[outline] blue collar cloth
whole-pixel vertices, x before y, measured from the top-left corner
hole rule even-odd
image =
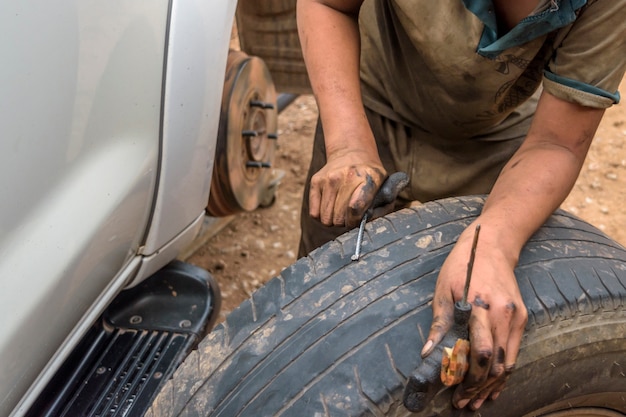
[[[550,0],[550,5],[543,11],[526,17],[502,37],[498,37],[498,28],[493,4],[491,0],[463,0],[464,6],[484,23],[484,29],[476,51],[481,55],[493,59],[500,55],[504,50],[521,45],[539,37],[566,26],[574,22],[576,18],[576,11],[586,4],[588,0]]]

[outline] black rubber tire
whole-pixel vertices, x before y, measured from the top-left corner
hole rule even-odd
[[[147,415],[154,416],[284,416],[295,417],[322,416],[393,416],[410,415],[400,402],[406,377],[420,362],[419,353],[432,318],[429,305],[440,266],[461,232],[482,209],[482,196],[441,200],[391,214],[367,224],[361,261],[350,261],[355,245],[355,231],[349,232],[287,268],[236,310],[206,338],[170,380]],[[568,409],[564,415],[587,415],[595,408],[626,414],[626,250],[594,227],[560,210],[530,239],[523,252],[515,274],[530,315],[516,369],[499,399],[485,403],[479,412],[453,410],[450,404],[450,390],[441,391],[422,416],[537,416]],[[580,407],[578,414],[571,410]]]

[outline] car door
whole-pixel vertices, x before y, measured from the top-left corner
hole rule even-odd
[[[97,301],[103,293],[116,291],[125,279],[119,275],[133,269],[132,263],[146,232],[155,192],[159,160],[161,107],[168,1],[124,1],[30,0],[0,3],[0,50],[3,56],[0,70],[0,341],[0,415],[6,415],[15,405],[50,358],[82,317],[98,307]]]

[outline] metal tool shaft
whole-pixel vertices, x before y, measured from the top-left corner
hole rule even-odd
[[[367,213],[365,213],[361,221],[357,235],[357,238],[355,251],[354,255],[350,258],[354,261],[358,261],[360,257],[360,255],[364,231],[366,223],[367,223],[368,217]]]
[[[355,251],[351,258],[354,261],[358,261],[360,257],[366,223],[373,214],[373,209],[393,203],[401,191],[408,185],[409,179],[406,173],[402,172],[397,172],[387,177],[377,192],[373,200],[370,208],[364,214],[359,227]]]
[[[468,263],[466,279],[464,288],[463,297],[461,301],[461,305],[465,306],[467,305],[467,301],[470,283],[472,275],[473,268],[475,257],[478,240],[479,235],[481,226],[482,225],[478,224],[475,229],[474,235],[469,261]]]

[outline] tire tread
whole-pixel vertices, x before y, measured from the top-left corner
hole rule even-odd
[[[429,303],[438,269],[461,232],[481,210],[484,198],[471,197],[450,199],[400,211],[367,224],[361,263],[351,263],[356,231],[351,231],[288,267],[235,310],[200,344],[199,349],[179,369],[153,407],[153,416],[182,415],[243,416],[255,406],[255,401],[273,401],[278,405],[274,415],[307,415],[301,400],[306,393],[308,407],[313,407],[322,415],[354,415],[348,410],[359,409],[366,415],[385,416],[396,406],[397,391],[414,365],[404,363],[412,351],[417,357],[428,330],[420,325],[431,321]],[[529,314],[527,331],[533,331],[580,316],[623,309],[626,298],[626,250],[599,231],[572,215],[559,211],[529,240],[516,273]],[[260,395],[274,382],[285,388],[287,399],[261,399]],[[410,293],[414,305],[393,304],[392,299],[405,300]],[[367,361],[372,352],[384,352],[384,360]],[[241,409],[230,408],[239,396],[251,394],[239,401],[246,405]],[[334,392],[320,391],[331,380]],[[573,269],[592,271],[581,278]],[[349,336],[351,344],[342,338],[343,331]],[[418,261],[420,277],[414,278]],[[563,251],[563,256],[555,258],[555,251]],[[418,332],[408,324],[417,322]],[[335,314],[332,323],[324,319]],[[294,377],[302,372],[304,381]],[[313,369],[306,364],[318,361]],[[338,400],[347,401],[343,407]]]

